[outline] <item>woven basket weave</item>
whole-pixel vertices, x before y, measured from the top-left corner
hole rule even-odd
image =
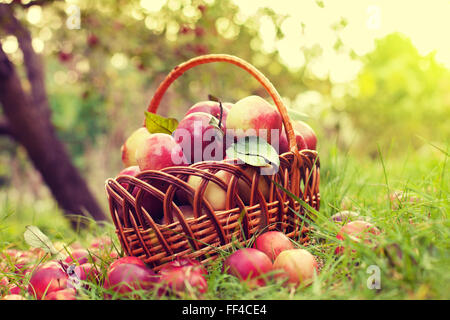
[[[197,57],[179,65],[170,72],[157,89],[148,107],[148,111],[155,113],[165,92],[176,79],[189,69],[201,64],[217,62],[231,63],[245,70],[258,80],[273,100],[282,118],[288,139],[290,151],[280,155],[280,166],[278,172],[271,176],[260,175],[258,170],[251,170],[247,164],[238,164],[232,160],[198,162],[188,166],[177,166],[156,170],[144,171],[135,177],[123,175],[106,180],[106,188],[110,211],[122,247],[127,255],[138,257],[156,270],[177,257],[193,258],[201,262],[206,262],[217,257],[221,250],[226,250],[238,242],[245,246],[255,235],[266,230],[278,230],[283,232],[289,237],[304,244],[308,239],[308,228],[301,216],[304,212],[304,207],[288,194],[292,194],[318,210],[320,201],[319,186],[319,162],[317,152],[312,150],[298,150],[295,135],[287,111],[277,91],[267,78],[252,65],[237,57],[223,54],[211,54]],[[216,212],[204,196],[207,184],[215,183],[226,192],[226,210]],[[151,194],[163,203],[165,224],[158,224],[142,204],[145,194]],[[193,199],[194,218],[187,219],[174,201],[180,193]],[[196,190],[186,183],[190,175],[201,177],[202,182]],[[217,177],[215,173],[222,170],[232,174],[231,182],[226,183]],[[245,202],[238,190],[238,184],[245,184],[250,191]],[[268,196],[258,189],[260,179],[265,179],[270,191]],[[169,187],[162,192],[157,186],[164,182]]]

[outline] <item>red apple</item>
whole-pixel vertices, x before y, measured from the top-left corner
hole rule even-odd
[[[221,112],[219,103],[214,101],[202,101],[195,104],[189,109],[185,115],[186,116],[193,113],[199,112],[203,112],[211,115],[220,120],[220,118]],[[232,104],[230,103],[222,103],[223,110],[222,111],[222,124],[224,125],[223,129],[225,130],[226,126],[226,121],[229,110],[232,106]]]
[[[228,273],[237,277],[242,281],[247,281],[250,286],[258,285],[262,286],[266,284],[267,273],[272,271],[272,263],[269,257],[265,253],[253,248],[243,248],[236,251],[226,258],[224,264],[224,268]]]
[[[119,172],[120,173],[116,176],[126,175],[130,176],[135,177],[140,173],[141,173],[140,167],[136,165],[134,166],[130,166],[126,168]],[[128,183],[121,183],[121,184],[124,188],[128,188]]]
[[[182,148],[177,143],[175,139],[171,135],[163,133],[154,133],[145,137],[137,148],[135,155],[137,163],[141,171],[150,170],[159,170],[168,167],[182,165],[186,165],[186,158],[184,157]]]
[[[137,165],[136,156],[135,158],[136,151],[144,142],[150,135],[149,131],[145,127],[141,127],[133,132],[127,139],[121,148],[122,160],[123,164],[127,167],[133,166]]]
[[[157,278],[154,272],[150,269],[146,267],[139,265],[126,263],[122,263],[109,270],[104,284],[104,288],[108,290],[110,289],[118,293],[122,294],[126,294],[134,291],[139,289],[146,290],[152,289],[157,281]]]
[[[63,289],[55,291],[54,291],[45,296],[45,299],[43,300],[76,300],[76,293],[75,289],[71,288],[65,288],[67,289]]]
[[[276,274],[276,278],[287,279],[287,284],[289,284],[297,286],[301,284],[303,285],[307,285],[311,284],[314,277],[318,270],[317,262],[313,255],[304,249],[291,249],[281,252],[275,260],[273,265],[273,269],[283,271],[280,273]]]
[[[77,265],[75,268],[75,273],[78,277],[79,279],[83,281],[87,281],[91,282],[98,283],[99,277],[100,277],[100,273],[97,269],[94,264],[90,263],[83,263],[85,264]]]
[[[317,144],[317,139],[315,131],[306,123],[302,121],[293,121],[292,124],[294,129],[296,133],[300,134],[303,137],[308,149],[312,150],[316,150]]]
[[[342,241],[348,238],[349,239],[354,242],[359,242],[364,241],[362,242],[368,245],[372,244],[372,237],[380,234],[380,230],[370,223],[366,221],[357,220],[348,223],[343,226],[337,235],[337,239]],[[341,253],[345,250],[343,246],[340,246],[336,249],[335,253]]]
[[[284,128],[284,126],[280,136],[279,147],[279,154],[282,154],[289,151],[289,142]],[[301,150],[308,149],[307,143],[301,133],[295,129],[294,130],[297,146],[299,151]],[[294,128],[294,123],[293,126]]]
[[[258,236],[256,239],[253,247],[263,252],[273,261],[274,261],[277,257],[282,251],[287,250],[294,249],[293,245],[289,238],[283,233],[278,231],[268,231]]]
[[[201,161],[214,160],[218,161],[223,160],[225,155],[224,142],[224,137],[219,132],[219,130],[210,124],[212,116],[204,112],[196,112],[187,115],[180,121],[177,128],[173,133],[175,141],[180,145],[189,164]]]
[[[158,291],[158,295],[170,294],[174,294],[181,296],[186,292],[190,292],[192,296],[193,291],[201,294],[206,292],[208,288],[207,282],[205,276],[207,273],[206,269],[198,263],[191,260],[177,260],[160,269],[160,283],[161,285]]]
[[[147,265],[140,259],[134,256],[125,256],[118,259],[111,263],[109,267],[109,271],[111,271],[116,267],[119,265],[124,264],[134,264],[141,267],[147,268]]]
[[[235,103],[228,113],[226,126],[227,128],[227,145],[231,139],[229,136],[234,136],[239,139],[245,136],[258,136],[264,139],[269,143],[272,143],[272,134],[276,134],[279,140],[282,128],[282,119],[277,109],[261,97],[257,96],[248,96]]]
[[[70,254],[64,261],[69,264],[74,263],[75,263],[79,265],[86,263],[88,263],[90,259],[90,253],[85,249],[77,249],[73,251]]]
[[[36,270],[31,277],[28,287],[28,292],[33,296],[40,300],[47,294],[56,291],[67,288],[68,276],[62,268],[58,266],[45,266]]]

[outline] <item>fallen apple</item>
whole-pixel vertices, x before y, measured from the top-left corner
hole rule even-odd
[[[262,286],[266,284],[269,276],[268,274],[272,269],[272,263],[269,257],[263,252],[253,248],[243,248],[236,251],[227,257],[224,263],[224,269],[227,273],[235,276],[242,281],[246,281],[250,287],[257,286]]]
[[[311,253],[304,249],[289,249],[281,252],[275,260],[273,265],[273,269],[283,271],[280,273],[275,274],[275,278],[287,280],[286,284],[295,286],[302,285],[307,285],[311,284],[318,270],[318,265],[316,259]]]
[[[294,249],[293,243],[291,241],[284,233],[277,231],[267,231],[257,237],[254,243],[253,247],[263,252],[273,261],[275,260],[280,253],[286,250]]]
[[[128,294],[140,289],[143,290],[148,290],[153,288],[158,279],[153,271],[147,267],[143,267],[139,265],[133,264],[122,263],[109,270],[105,279],[104,288],[107,290],[112,290],[117,293],[122,294]]]
[[[72,288],[65,288],[67,289],[63,289],[55,291],[54,291],[45,296],[45,299],[43,300],[77,300],[76,297],[76,290]]]
[[[68,276],[64,270],[59,266],[45,266],[36,270],[32,275],[29,282],[28,289],[28,293],[35,297],[39,300],[49,293],[63,289],[67,287],[68,280]]]
[[[362,242],[370,246],[373,242],[373,236],[377,236],[380,234],[380,230],[370,223],[366,221],[356,220],[345,224],[340,230],[337,235],[337,240],[343,241],[348,238],[350,240],[354,242]],[[338,254],[342,253],[346,249],[342,245],[336,248],[335,253]]]

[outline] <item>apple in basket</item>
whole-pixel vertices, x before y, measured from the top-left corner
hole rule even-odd
[[[309,149],[308,145],[305,139],[301,133],[297,130],[296,129],[296,125],[295,127],[294,122],[292,122],[293,127],[297,145],[299,152],[300,150]],[[289,151],[289,142],[284,128],[284,126],[280,137],[279,148],[279,154],[282,154]]]
[[[289,249],[281,252],[274,261],[273,268],[274,271],[281,271],[275,274],[276,278],[285,280],[285,284],[297,286],[300,285],[310,285],[318,271],[318,265],[316,259],[311,253],[304,249]]]
[[[142,139],[140,144],[136,151],[135,155],[137,163],[141,171],[150,170],[159,170],[168,167],[186,164],[186,158],[184,157],[182,148],[177,143],[175,139],[171,135],[164,133],[152,133]]]
[[[233,134],[236,139],[239,139],[245,136],[258,136],[264,139],[269,143],[279,144],[278,143],[282,128],[282,119],[277,109],[261,97],[253,95],[254,96],[248,96],[235,103],[233,107],[229,110],[227,118],[227,144],[233,140],[228,135]],[[273,148],[278,149],[278,144]]]
[[[143,143],[146,138],[150,135],[149,131],[144,127],[141,127],[133,132],[127,139],[121,148],[122,157],[122,161],[125,167],[128,167],[138,165],[135,157],[136,151]]]
[[[253,247],[263,252],[273,261],[275,260],[280,253],[286,250],[295,249],[291,241],[284,233],[277,231],[267,231],[257,237],[254,243]]]
[[[264,286],[266,283],[269,276],[268,273],[272,271],[272,263],[269,257],[264,253],[254,248],[240,248],[226,258],[223,267],[227,273],[235,276],[241,280],[246,282],[250,287],[257,286]]]
[[[180,145],[186,158],[188,164],[192,164],[201,161],[213,160],[218,161],[223,160],[225,153],[224,137],[216,127],[211,123],[213,116],[210,114],[203,112],[195,112],[187,115],[181,120],[173,133],[174,140]]]
[[[219,102],[213,101],[203,101],[196,103],[186,112],[185,116],[186,116],[190,114],[198,112],[203,112],[211,115],[220,120],[221,114],[222,116],[222,121],[223,127],[225,130],[226,126],[226,121],[229,110],[233,105],[233,104],[226,102],[227,103],[222,103],[222,109],[221,111]]]

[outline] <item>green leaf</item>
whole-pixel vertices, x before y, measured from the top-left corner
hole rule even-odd
[[[145,113],[146,117],[145,123],[146,125],[147,130],[151,133],[163,133],[172,134],[175,129],[177,128],[178,124],[178,120],[174,118],[166,118],[160,115],[146,111]]]
[[[264,139],[257,136],[247,136],[240,139],[235,143],[234,143],[226,150],[226,154],[229,158],[236,159],[236,158],[250,165],[258,167],[266,167],[275,166],[278,168],[280,164],[279,156],[276,150]]]
[[[24,235],[25,242],[29,245],[34,248],[38,248],[42,249],[46,252],[58,258],[62,258],[62,255],[58,251],[53,245],[50,239],[36,226],[28,225],[25,230]]]
[[[302,121],[307,120],[310,118],[309,115],[306,114],[293,109],[287,108],[288,113],[289,117],[293,120],[298,120]]]

